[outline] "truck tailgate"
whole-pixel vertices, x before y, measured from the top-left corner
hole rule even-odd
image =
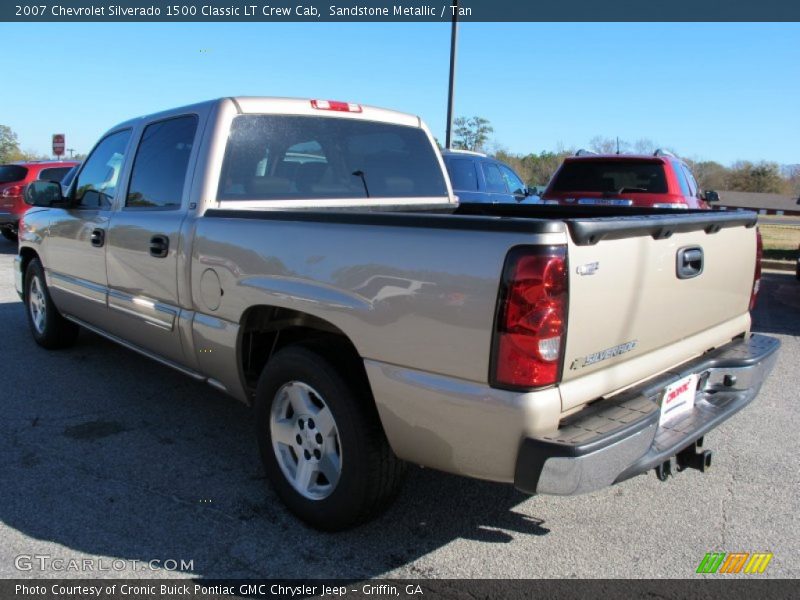
[[[570,230],[569,251],[569,306],[561,392],[563,409],[567,410],[616,391],[678,364],[726,342],[748,330],[750,325],[748,308],[752,289],[756,256],[756,217],[752,213],[726,214],[690,214],[676,216],[661,215],[602,219],[567,220]]]

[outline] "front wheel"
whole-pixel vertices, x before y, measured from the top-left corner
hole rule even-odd
[[[79,331],[79,327],[66,319],[60,314],[53,303],[46,285],[44,270],[38,259],[33,259],[28,265],[25,278],[24,299],[28,324],[35,341],[44,348],[53,349],[68,347],[74,343]]]
[[[258,443],[265,470],[277,493],[291,511],[315,528],[332,531],[345,529],[373,517],[389,504],[399,489],[407,466],[392,453],[381,426],[372,400],[362,385],[346,381],[332,363],[316,352],[302,346],[290,346],[280,351],[269,361],[260,378],[256,395],[255,407]],[[361,377],[356,373],[347,373],[352,377]]]

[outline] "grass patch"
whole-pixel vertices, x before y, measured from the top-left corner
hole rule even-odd
[[[790,251],[796,254],[800,243],[800,227],[796,226],[782,225],[763,224],[758,226],[761,233],[765,251]]]

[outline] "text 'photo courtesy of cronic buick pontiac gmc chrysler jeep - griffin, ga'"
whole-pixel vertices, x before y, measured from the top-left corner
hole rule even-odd
[[[750,311],[759,285],[755,214],[746,212],[677,211],[608,206],[457,203],[435,140],[419,117],[353,103],[318,100],[240,97],[220,99],[131,120],[110,129],[95,146],[66,190],[57,183],[37,181],[27,187],[28,210],[20,224],[16,279],[34,341],[46,348],[68,347],[84,327],[253,405],[254,427],[267,477],[290,510],[318,529],[342,530],[376,515],[396,494],[409,463],[511,485],[531,494],[576,495],[615,484],[654,469],[663,476],[672,464],[705,470],[712,455],[701,448],[704,435],[752,401],[774,362],[779,341],[751,332]]]

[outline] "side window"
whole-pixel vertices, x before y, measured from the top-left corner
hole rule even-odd
[[[698,185],[691,172],[686,166],[682,165],[689,187],[691,196],[698,196]]]
[[[197,116],[191,115],[166,120],[150,124],[145,128],[135,156],[125,206],[130,207],[159,208],[180,208],[188,164],[197,127]]]
[[[126,147],[131,134],[131,130],[124,130],[109,135],[100,142],[86,161],[83,168],[77,178],[75,198],[77,206],[81,208],[110,208],[122,166]]]
[[[679,184],[681,190],[681,194],[687,197],[692,195],[689,186],[688,182],[686,179],[684,171],[679,163],[672,161],[673,171],[674,172]]]
[[[445,162],[451,181],[454,190],[467,191],[478,191],[478,186],[477,173],[475,167],[475,163],[473,160],[462,158],[456,159],[449,159]]]
[[[482,165],[486,182],[487,192],[496,192],[505,193],[508,191],[506,187],[505,180],[498,167],[498,166],[492,163],[484,162]]]
[[[509,191],[515,194],[523,194],[526,186],[514,172],[509,168],[501,164],[500,168]]]
[[[67,173],[72,168],[68,167],[56,167],[52,168],[42,169],[38,175],[38,179],[41,180],[56,182],[60,182]]]

